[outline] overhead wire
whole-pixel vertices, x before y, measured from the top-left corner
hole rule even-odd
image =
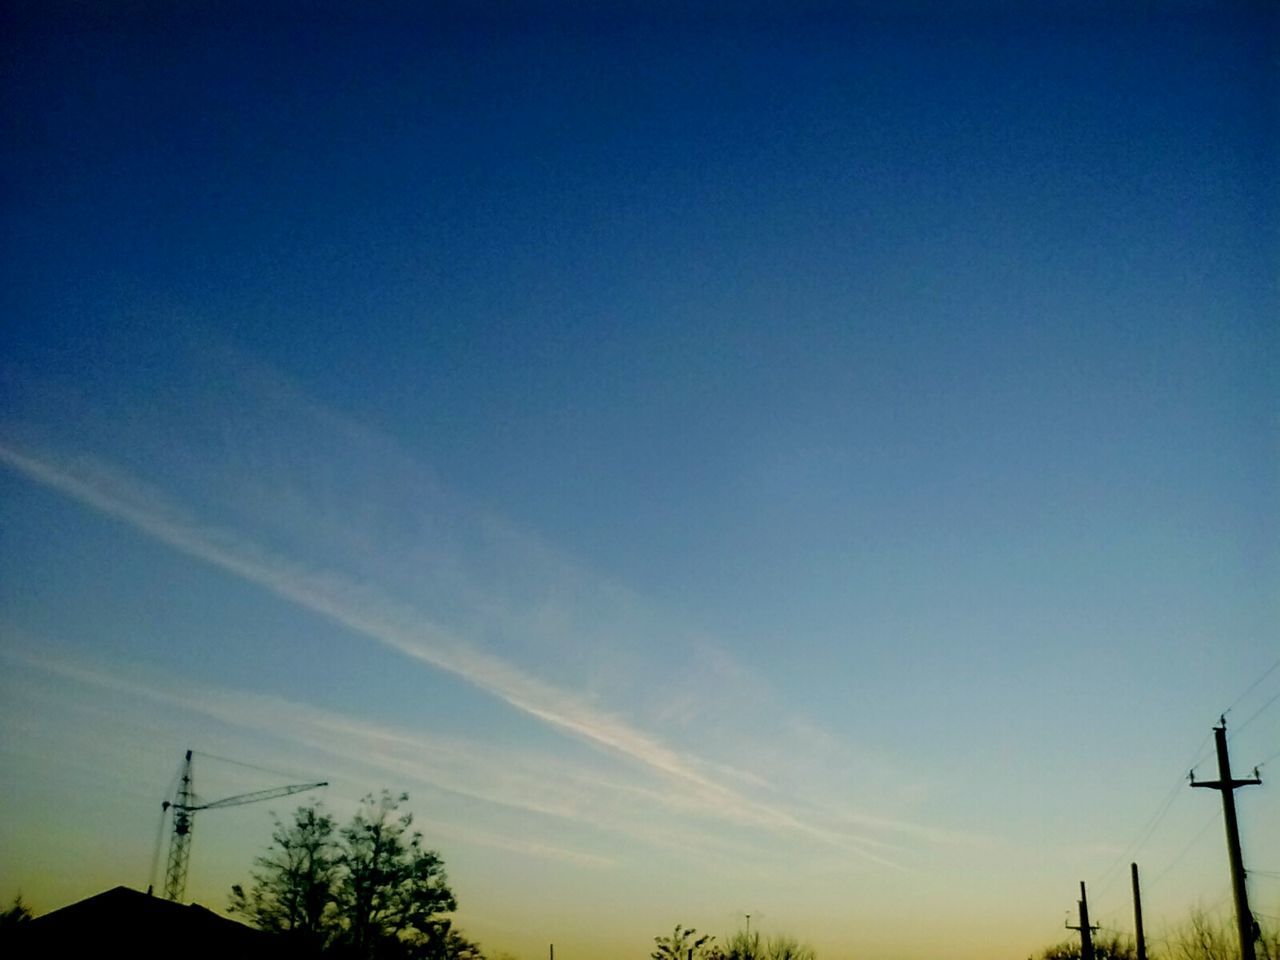
[[[1280,667],[1280,657],[1276,661],[1254,680],[1246,690],[1235,699],[1229,707],[1224,711],[1224,715],[1229,713],[1268,677],[1272,673]]]
[[[1095,881],[1099,898],[1108,891],[1119,875],[1115,871],[1127,858],[1135,854],[1146,844],[1169,811],[1186,782],[1186,775],[1181,773],[1172,786],[1156,812],[1139,832],[1139,838],[1126,846],[1115,860]],[[1192,760],[1187,766],[1192,770],[1201,761],[1204,747],[1212,737],[1211,730],[1198,745],[1192,755]]]
[[[1258,762],[1257,766],[1261,767],[1273,760],[1280,758],[1280,751],[1278,751]]]
[[[1098,888],[1099,897],[1111,888],[1117,875],[1114,871],[1126,860],[1131,853],[1136,853],[1149,838],[1174,802],[1183,785],[1184,778],[1180,777],[1168,794],[1154,816],[1150,818],[1140,834],[1140,839],[1126,847],[1095,883]]]
[[[1215,810],[1191,839],[1174,858],[1171,862],[1166,865],[1152,880],[1145,883],[1145,887],[1149,890],[1155,887],[1190,851],[1200,840],[1212,825],[1222,817],[1222,810]]]
[[[1120,875],[1116,871],[1128,858],[1134,855],[1146,845],[1168,813],[1186,781],[1186,775],[1181,773],[1153,815],[1140,830],[1136,841],[1131,841],[1120,854],[1095,881],[1099,898],[1112,887]],[[1222,713],[1224,717],[1242,702],[1280,667],[1279,657],[1247,686]],[[1209,753],[1206,748],[1214,735],[1210,730],[1195,749],[1187,769],[1193,772]],[[1233,735],[1239,733],[1280,698],[1279,690],[1232,731]],[[1280,756],[1278,752],[1259,762],[1259,766]]]
[[[1280,700],[1280,689],[1252,714],[1232,731],[1232,735],[1238,734],[1251,724],[1255,719],[1276,702]]]

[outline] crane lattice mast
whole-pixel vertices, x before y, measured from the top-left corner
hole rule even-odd
[[[173,808],[173,832],[170,844],[165,883],[165,896],[171,900],[180,900],[185,892],[189,860],[193,791],[192,750],[186,750],[180,780],[173,803],[167,800],[162,803],[162,810]]]
[[[208,803],[199,803],[193,787],[192,750],[186,750],[179,782],[173,801],[165,800],[162,805],[163,812],[173,811],[173,823],[165,881],[165,898],[179,902],[184,897],[189,863],[191,838],[195,811],[215,809],[274,799],[326,786],[328,782],[316,782],[290,785],[227,797]]]

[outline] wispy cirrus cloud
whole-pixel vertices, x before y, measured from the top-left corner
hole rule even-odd
[[[457,812],[419,821],[434,826],[433,834],[588,867],[609,867],[618,862],[613,855],[551,840],[582,825],[591,828],[584,838],[587,846],[602,842],[604,851],[634,841],[654,848],[697,853],[703,861],[715,861],[736,875],[754,868],[752,849],[743,849],[740,834],[719,832],[707,821],[705,807],[679,792],[644,785],[633,778],[603,774],[590,765],[526,748],[514,750],[473,738],[430,735],[267,694],[196,684],[153,672],[123,674],[103,666],[49,650],[30,641],[0,649],[0,656],[14,665],[74,683],[76,690],[57,693],[42,706],[64,716],[88,709],[98,715],[98,726],[117,724],[122,703],[150,712],[154,705],[253,735],[253,754],[276,767],[293,765],[299,756],[311,756],[340,791],[345,785],[353,803],[372,773],[410,789],[426,786],[437,796],[433,809],[441,809],[441,797],[459,801],[443,805]],[[474,822],[477,803],[485,807],[491,827],[479,830]],[[530,838],[530,814],[544,824]],[[262,744],[264,731],[278,747]],[[86,697],[83,688],[93,688],[99,694]],[[15,634],[7,625],[0,625],[5,634]]]
[[[513,754],[474,740],[426,735],[271,695],[206,686],[150,675],[144,680],[134,675],[126,676],[100,666],[23,647],[11,647],[0,654],[19,665],[104,693],[122,695],[132,704],[146,703],[212,720],[259,736],[264,730],[285,748],[285,756],[295,756],[303,749],[325,758],[328,777],[362,783],[370,770],[404,785],[425,785],[452,795],[517,811],[582,823],[636,835],[625,820],[592,819],[583,813],[599,808],[600,795],[622,789],[595,779],[591,796],[575,796],[580,779],[572,768],[552,757]],[[609,866],[613,859],[594,853],[482,830],[455,820],[442,833],[521,852],[591,866]],[[81,693],[64,701],[45,705],[62,711],[93,706]],[[547,769],[557,770],[557,777],[546,777]]]
[[[366,585],[354,583],[336,573],[311,568],[270,553],[228,531],[198,523],[169,501],[163,494],[92,459],[80,457],[59,461],[0,443],[0,462],[36,481],[135,528],[181,552],[221,568],[414,659],[450,673],[553,726],[633,758],[658,771],[714,793],[720,789],[674,751],[610,715],[578,702],[570,695],[520,671],[499,658],[469,646],[420,613]]]
[[[555,729],[636,762],[680,788],[680,801],[705,815],[736,823],[802,835],[893,868],[899,865],[877,851],[887,845],[873,838],[809,822],[777,805],[753,799],[715,779],[712,765],[672,748],[618,716],[601,709],[469,643],[418,610],[387,595],[368,584],[355,582],[335,571],[309,566],[264,548],[248,538],[221,527],[201,522],[164,493],[93,457],[58,455],[5,440],[0,442],[0,462],[31,480],[130,526],[172,548],[224,570],[414,660],[453,675]]]

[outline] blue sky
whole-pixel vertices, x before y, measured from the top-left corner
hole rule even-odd
[[[0,881],[47,909],[115,883],[145,883],[160,797],[186,747],[334,782],[326,802],[341,813],[377,787],[405,788],[458,886],[463,926],[492,948],[535,957],[553,940],[575,956],[643,955],[650,937],[679,922],[728,933],[744,911],[816,943],[824,956],[1025,955],[1057,939],[1080,878],[1097,883],[1104,924],[1128,924],[1121,866],[1134,856],[1156,876],[1148,917],[1170,927],[1195,903],[1220,909],[1230,892],[1212,795],[1174,788],[1228,705],[1241,768],[1279,750],[1280,505],[1276,11],[1261,4],[1093,6],[716,6],[236,7],[196,12],[12,5],[5,14],[4,398],[0,432],[0,757],[5,773]],[[269,810],[248,808],[199,822],[190,894],[217,906],[270,833]],[[1280,916],[1274,787],[1241,795],[1258,911]],[[273,785],[270,774],[206,762],[210,795]]]

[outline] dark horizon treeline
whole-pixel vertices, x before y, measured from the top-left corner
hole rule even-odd
[[[386,791],[368,795],[347,824],[339,826],[318,802],[296,808],[291,822],[276,818],[270,846],[253,864],[249,886],[233,885],[228,910],[261,931],[279,937],[279,956],[333,960],[487,960],[481,947],[454,928],[448,915],[458,908],[439,852],[424,847],[422,833],[412,830],[413,814],[398,811],[409,796]],[[791,935],[739,930],[717,942],[716,937],[676,924],[671,934],[655,937],[650,960],[818,960],[815,948]],[[1147,960],[1241,960],[1235,924],[1197,906],[1185,921],[1162,936],[1148,937]],[[0,914],[0,955],[36,915],[19,892]],[[1093,939],[1095,960],[1138,960],[1132,936],[1106,931]],[[1280,928],[1261,915],[1255,947],[1258,960],[1280,960]],[[1080,940],[1069,938],[1040,950],[1031,960],[1081,960]],[[498,953],[491,960],[516,960],[509,953]]]
[[[1226,920],[1197,906],[1189,913],[1188,918],[1164,936],[1147,937],[1146,952],[1148,960],[1241,960],[1237,930],[1233,920]],[[1128,934],[1108,933],[1093,938],[1094,960],[1138,960],[1135,939]],[[1259,923],[1258,935],[1254,943],[1257,960],[1280,960],[1280,929]],[[1040,960],[1081,960],[1081,946],[1078,939],[1067,939],[1044,950],[1039,954]]]

